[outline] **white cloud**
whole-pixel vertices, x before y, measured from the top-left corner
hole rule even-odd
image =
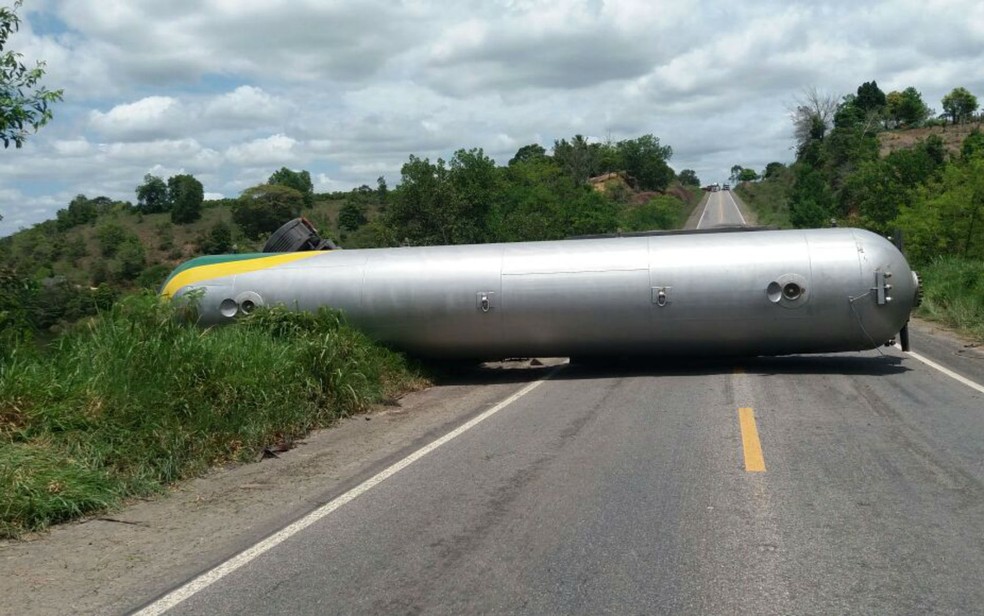
[[[205,104],[203,115],[206,122],[210,125],[249,127],[265,123],[276,123],[292,113],[293,105],[283,99],[270,95],[261,88],[247,85],[238,87],[233,91],[215,98]]]
[[[55,140],[52,145],[55,151],[58,155],[71,158],[89,155],[92,151],[92,146],[85,138],[80,139],[66,140]]]
[[[313,177],[313,181],[315,192],[331,192],[347,190],[352,188],[351,183],[341,180],[334,179],[324,173],[318,173]]]
[[[105,113],[93,109],[90,115],[90,125],[101,134],[122,141],[135,141],[176,136],[180,136],[185,130],[181,123],[186,114],[177,98],[166,96],[150,96],[131,103],[117,105]]]
[[[138,161],[138,160],[151,161],[155,164],[183,160],[200,155],[203,149],[200,143],[194,138],[162,140],[129,143],[125,142],[119,142],[100,145],[99,149],[111,160]]]
[[[50,0],[25,6],[23,28],[10,39],[9,49],[25,53],[25,60],[47,59],[46,86],[65,89],[65,100],[52,107],[56,118],[21,149],[0,157],[0,236],[47,216],[78,193],[130,200],[146,171],[193,173],[215,194],[232,195],[265,179],[280,166],[310,170],[319,190],[345,190],[385,175],[393,187],[409,154],[445,158],[458,148],[482,147],[502,165],[522,145],[537,142],[549,149],[555,140],[577,134],[622,140],[652,133],[674,148],[673,168],[694,168],[702,178],[722,179],[734,163],[760,168],[772,160],[790,161],[792,137],[785,107],[809,85],[840,96],[875,78],[884,91],[915,85],[931,108],[954,86],[965,86],[984,100],[984,4],[974,1],[892,0],[871,4],[834,0],[822,3],[771,0],[739,5],[721,0],[468,0],[452,3],[423,0],[392,1],[182,0]]]
[[[226,156],[230,162],[247,167],[287,165],[297,159],[294,149],[297,144],[296,140],[283,134],[278,134],[267,137],[253,140],[246,143],[230,146],[226,152]]]

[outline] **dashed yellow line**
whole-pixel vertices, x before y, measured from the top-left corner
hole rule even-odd
[[[743,407],[738,409],[745,463],[745,468],[747,472],[763,472],[766,470],[763,455],[756,424],[753,409],[749,407]]]

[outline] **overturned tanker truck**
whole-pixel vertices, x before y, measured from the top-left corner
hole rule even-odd
[[[264,253],[200,257],[182,264],[165,281],[161,294],[169,298],[195,297],[199,322],[205,326],[227,323],[259,306],[282,305],[305,312],[325,306],[343,311],[348,322],[380,342],[415,355],[438,358],[493,358],[547,356],[650,355],[756,356],[865,350],[893,342],[898,334],[907,348],[907,320],[919,300],[919,280],[895,245],[879,235],[860,229],[767,230],[741,229],[634,234],[628,236],[517,243],[340,250],[317,237],[311,225],[293,220],[271,237]]]

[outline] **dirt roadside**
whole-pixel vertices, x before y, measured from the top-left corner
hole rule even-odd
[[[729,191],[747,225],[752,226],[758,225],[758,221],[757,216],[753,210],[746,205],[736,192],[732,191]]]
[[[549,366],[530,366],[530,362],[501,362],[463,373],[446,384],[406,396],[396,404],[341,421],[335,427],[312,434],[296,448],[249,465],[213,471],[208,476],[181,484],[162,498],[130,504],[124,508],[80,522],[62,525],[19,541],[0,541],[0,614],[123,614],[215,565],[354,486],[414,450],[503,399],[527,383],[540,378],[554,361],[545,361]]]

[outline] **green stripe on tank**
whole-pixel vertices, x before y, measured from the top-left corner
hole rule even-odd
[[[162,289],[167,287],[168,284],[174,277],[183,272],[196,267],[231,262],[240,261],[271,256],[271,253],[243,253],[241,254],[207,255],[194,258],[181,264],[175,269],[171,273],[161,286]]]

